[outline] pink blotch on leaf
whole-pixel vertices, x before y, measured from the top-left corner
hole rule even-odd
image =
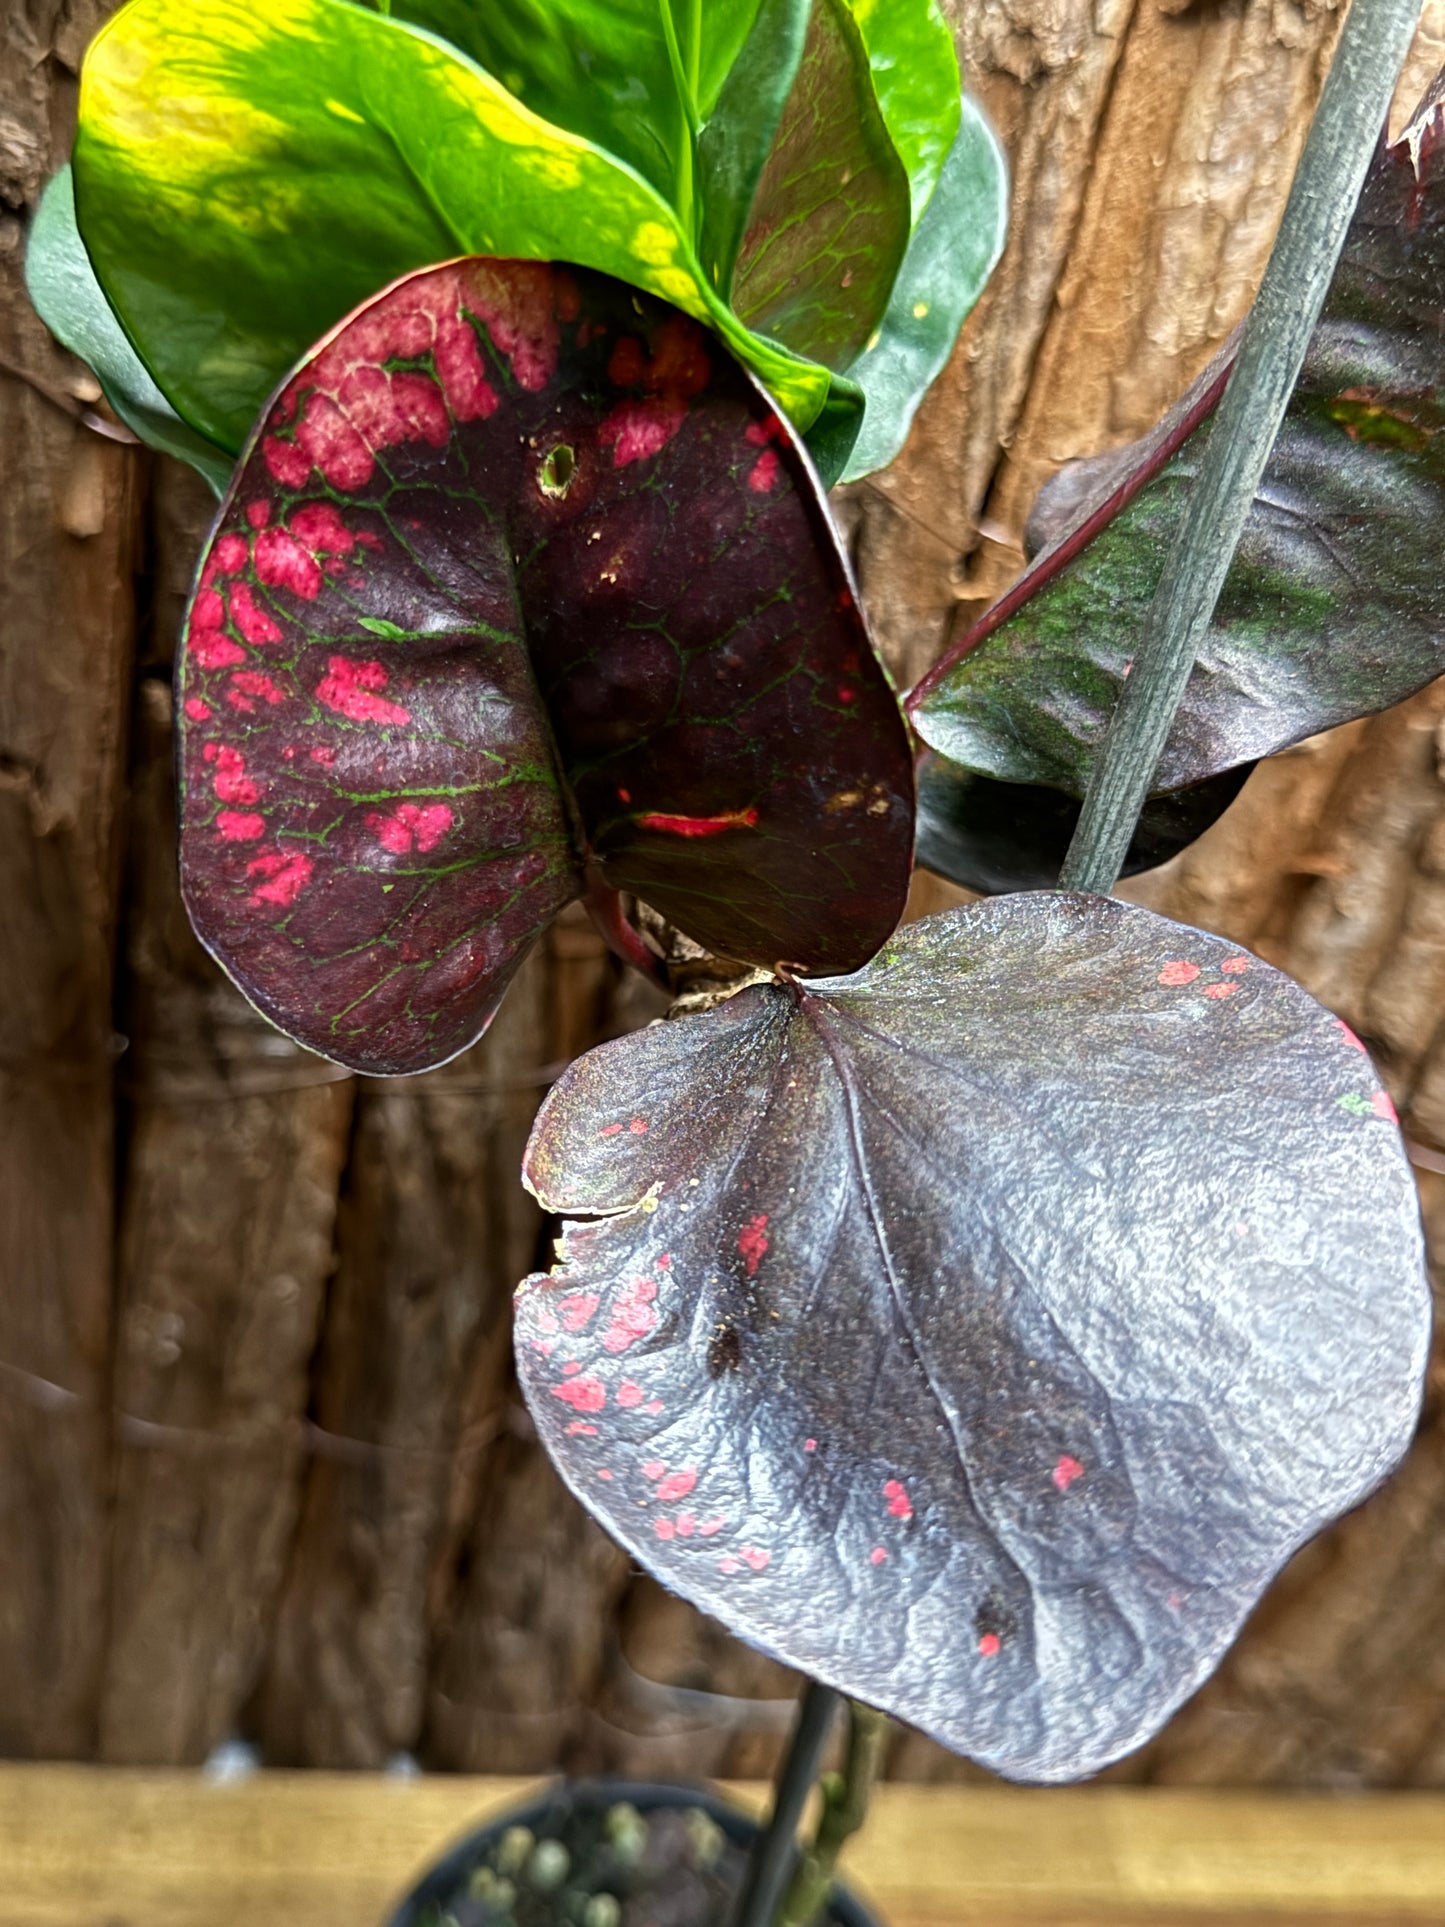
[[[1200,966],[1182,959],[1169,961],[1159,972],[1157,980],[1160,984],[1169,987],[1177,987],[1186,985],[1194,981],[1200,974]]]
[[[597,1473],[598,1478],[605,1481],[611,1481],[613,1478],[613,1473],[608,1468],[598,1468]]]
[[[556,1338],[533,1338],[530,1342],[534,1350],[540,1355],[545,1357],[549,1356],[556,1350],[557,1342]]]
[[[383,664],[375,660],[359,661],[341,655],[328,658],[327,672],[318,685],[315,693],[319,702],[354,721],[403,726],[411,721],[409,712],[399,705],[384,699],[379,692],[388,686],[391,677]]]
[[[657,1260],[657,1267],[662,1270],[669,1270],[672,1265],[672,1258],[670,1253],[663,1253]]]
[[[757,1215],[747,1222],[739,1233],[736,1242],[738,1251],[743,1258],[747,1275],[751,1278],[755,1275],[771,1244],[765,1231],[769,1221],[767,1213]]]
[[[238,582],[231,585],[228,592],[229,609],[232,620],[247,642],[255,646],[263,646],[280,641],[283,633],[281,629],[263,609],[257,608],[248,583]]]
[[[252,805],[259,801],[261,793],[259,786],[246,775],[244,758],[241,752],[231,745],[207,744],[202,758],[213,769],[213,787],[219,802],[235,805]]]
[[[198,723],[202,723],[210,719],[214,713],[209,705],[200,698],[195,696],[186,698],[184,705],[184,712],[191,721]]]
[[[304,599],[313,601],[320,592],[323,578],[314,558],[286,530],[271,528],[261,532],[256,538],[255,553],[256,574],[259,580],[268,586],[288,589]]]
[[[704,1521],[699,1527],[699,1536],[704,1537],[714,1536],[726,1526],[727,1520],[721,1516],[714,1516]]]
[[[635,1135],[645,1135],[648,1129],[648,1124],[646,1120],[640,1117],[634,1117],[628,1127],[630,1134]]]
[[[804,1441],[804,1448],[805,1453],[812,1453],[816,1451],[817,1447],[817,1441],[813,1438],[809,1438]]]
[[[662,1480],[657,1489],[658,1499],[668,1502],[687,1497],[696,1486],[698,1474],[695,1469],[683,1469],[668,1475]]]
[[[643,1389],[633,1381],[623,1381],[616,1394],[618,1405],[625,1409],[632,1409],[642,1404],[644,1397]]]
[[[718,1562],[718,1570],[726,1576],[732,1576],[742,1569],[738,1559],[730,1555],[724,1555]]]
[[[883,1491],[889,1515],[906,1521],[913,1517],[914,1509],[903,1483],[895,1479],[891,1479],[884,1483]]]
[[[288,526],[292,535],[315,555],[348,556],[356,546],[357,536],[348,528],[334,504],[325,502],[304,504],[290,515]]]
[[[1394,1123],[1398,1122],[1397,1110],[1389,1094],[1382,1089],[1374,1093],[1371,1099],[1371,1108],[1374,1116],[1382,1120]]]
[[[246,657],[244,649],[218,630],[200,629],[193,627],[189,639],[189,654],[198,667],[204,670],[216,670],[233,667],[245,663]]]
[[[246,537],[233,532],[222,536],[216,541],[207,565],[206,578],[210,577],[212,571],[222,574],[234,574],[246,565],[250,555],[250,544]]]
[[[696,1520],[694,1515],[690,1513],[683,1513],[678,1515],[676,1523],[677,1535],[681,1538],[690,1538],[696,1529]]]
[[[567,305],[576,284],[547,264],[519,262],[501,263],[472,261],[456,270],[462,302],[483,322],[497,351],[509,360],[513,376],[521,387],[533,393],[545,386],[555,370],[559,346],[558,309]]]
[[[266,526],[270,517],[270,503],[263,498],[249,503],[245,512],[247,521],[253,530],[260,530]]]
[[[424,805],[404,801],[390,813],[372,813],[366,819],[368,827],[374,830],[382,847],[394,854],[428,853],[440,843],[455,821],[454,812],[444,803]]]
[[[754,492],[762,493],[771,491],[777,480],[779,469],[779,460],[776,450],[766,447],[758,457],[748,476],[748,486]]]
[[[265,818],[257,814],[224,809],[217,814],[216,825],[219,834],[223,840],[232,842],[253,841],[259,840],[266,832]]]
[[[656,1415],[664,1411],[664,1402],[658,1398],[652,1398],[644,1408],[645,1412],[650,1415]]]
[[[562,1368],[564,1377],[574,1377],[582,1371],[582,1367],[579,1361],[568,1361]]]
[[[654,1523],[654,1530],[658,1538],[665,1541],[669,1541],[673,1539],[676,1529],[674,1522],[666,1518],[657,1518]]]
[[[600,1300],[596,1294],[573,1294],[559,1301],[558,1310],[563,1327],[571,1333],[584,1329],[596,1312]]]
[[[658,399],[620,402],[604,420],[597,432],[598,445],[613,449],[613,466],[619,468],[634,461],[654,458],[673,439],[686,417],[686,409]]]
[[[659,1460],[653,1459],[644,1463],[641,1469],[644,1477],[651,1481],[661,1480],[666,1471],[666,1464]]]
[[[754,1572],[761,1572],[771,1563],[771,1552],[751,1546],[745,1546],[740,1549],[740,1555],[745,1564]]]
[[[261,672],[249,670],[238,670],[228,678],[227,691],[235,690],[264,702],[271,706],[279,706],[285,702],[285,694],[269,676]]]
[[[309,752],[310,760],[324,767],[330,767],[335,764],[336,754],[335,749],[329,746],[322,745],[313,747]]]
[[[600,1380],[593,1376],[576,1377],[550,1387],[552,1395],[582,1413],[594,1413],[603,1409],[606,1403],[606,1391]]]
[[[1348,1024],[1342,1019],[1335,1019],[1337,1029],[1341,1032],[1343,1039],[1353,1048],[1363,1054],[1368,1054],[1364,1043]]]
[[[621,1133],[625,1126],[618,1122],[602,1128],[598,1135],[604,1138],[610,1138]]]
[[[754,447],[764,447],[776,437],[781,436],[781,424],[776,414],[770,414],[761,422],[751,423],[745,431],[745,441]]]
[[[1203,987],[1202,993],[1205,997],[1215,1000],[1220,1000],[1234,995],[1239,987],[1237,983],[1231,982],[1218,982]]]
[[[1239,974],[1244,972],[1249,968],[1250,958],[1246,955],[1237,955],[1224,960],[1220,967],[1223,972],[1233,974]]]
[[[1001,1641],[997,1634],[991,1632],[983,1634],[978,1641],[977,1649],[980,1655],[986,1658],[990,1658],[997,1655],[1001,1648]]]
[[[1061,1454],[1050,1476],[1053,1482],[1060,1492],[1066,1492],[1073,1483],[1084,1475],[1086,1469],[1080,1461],[1068,1454]]]
[[[460,422],[489,418],[499,405],[497,394],[488,381],[475,329],[468,322],[454,314],[439,317],[433,351],[434,360],[452,415]]]
[[[569,1423],[566,1428],[567,1434],[577,1436],[598,1436],[598,1427],[586,1421],[578,1419]]]
[[[734,829],[755,827],[758,821],[758,809],[751,807],[743,810],[726,812],[707,817],[698,817],[655,812],[642,813],[636,820],[640,828],[691,839],[710,837]]]
[[[263,455],[268,470],[274,480],[284,488],[302,488],[309,480],[314,466],[307,453],[293,442],[273,434],[266,436],[263,445]],[[252,510],[259,506],[252,504]]]
[[[251,892],[249,900],[253,906],[272,905],[286,908],[293,904],[309,880],[314,867],[313,859],[304,854],[287,854],[277,851],[259,857],[247,864],[247,875],[263,879]]]
[[[614,1355],[624,1352],[656,1327],[659,1318],[652,1305],[657,1295],[657,1286],[651,1279],[636,1279],[624,1289],[610,1310],[609,1324],[601,1339],[603,1349]]]
[[[875,1546],[869,1555],[871,1564],[875,1567],[880,1566],[886,1562],[888,1556],[886,1550],[881,1546]]]

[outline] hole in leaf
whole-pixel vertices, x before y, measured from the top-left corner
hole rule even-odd
[[[552,499],[560,499],[566,496],[576,470],[576,451],[568,444],[558,444],[551,449],[543,459],[538,476],[538,484],[543,494]]]

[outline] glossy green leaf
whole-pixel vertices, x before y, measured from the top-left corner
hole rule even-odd
[[[295,0],[282,12],[260,12],[245,0],[197,0],[180,10],[165,0],[133,0],[93,42],[83,73],[75,163],[79,224],[103,289],[161,388],[189,423],[234,450],[277,382],[324,331],[360,301],[408,270],[462,254],[571,259],[650,289],[711,324],[803,429],[815,418],[827,394],[826,372],[751,334],[713,293],[671,208],[632,170],[591,144],[538,118],[467,58],[422,29],[334,0]]]
[[[981,110],[965,97],[960,125],[936,188],[912,236],[883,321],[848,372],[867,396],[864,420],[841,479],[854,480],[886,465],[900,451],[923,395],[946,363],[964,320],[981,293],[1004,245],[1008,212],[1008,176],[1005,158]]]
[[[730,297],[739,317],[750,327],[833,369],[843,372],[863,348],[886,308],[911,232],[909,180],[878,106],[862,36],[844,0],[814,0],[802,60],[762,173],[732,279]]]
[[[230,457],[192,429],[175,413],[135,352],[102,292],[76,226],[71,169],[67,165],[47,185],[31,225],[25,261],[26,285],[37,312],[55,337],[93,370],[118,418],[146,443],[182,459],[199,470],[219,494],[233,468]]]
[[[728,290],[761,176],[803,56],[812,0],[764,0],[698,140],[697,165],[702,228],[699,248],[703,265],[719,290]]]
[[[679,174],[690,139],[689,110],[683,106],[663,24],[663,6],[670,6],[674,36],[692,117],[701,122],[710,115],[760,12],[755,0],[571,0],[391,0],[390,15],[432,30],[477,62],[538,116],[609,151],[639,171],[676,208]]]
[[[909,175],[913,221],[916,225],[937,184],[960,125],[960,72],[952,35],[934,0],[847,0],[867,51],[875,93],[895,148]]]
[[[1396,142],[1381,148],[1369,172],[1319,324],[1153,780],[1157,791],[1178,791],[1325,729],[1396,704],[1445,672],[1445,348],[1445,108],[1438,83]],[[1187,508],[1234,351],[1227,348],[1149,437],[1062,473],[1046,488],[1029,526],[1047,543],[1024,576],[961,640],[909,699],[920,737],[956,764],[1009,783],[1045,783],[1080,796],[1129,667],[1164,562]]]

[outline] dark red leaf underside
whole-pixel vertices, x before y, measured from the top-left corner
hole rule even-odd
[[[852,968],[878,948],[901,914],[912,838],[912,779],[904,724],[868,639],[821,494],[790,432],[727,352],[690,319],[603,276],[544,264],[469,261],[413,275],[343,324],[291,379],[263,418],[221,513],[189,613],[182,677],[183,864],[188,906],[203,938],[265,1013],[314,1049],[365,1070],[405,1072],[444,1060],[480,1034],[528,945],[597,864],[606,882],[640,893],[709,948],[759,961]]]
[[[1392,1112],[1359,1042],[1290,980],[1230,944],[1113,900],[1022,894],[912,925],[858,976],[804,988],[752,987],[718,1008],[608,1044],[572,1066],[547,1101],[528,1152],[528,1182],[567,1223],[556,1272],[530,1280],[519,1298],[519,1368],[545,1446],[589,1510],[666,1583],[758,1645],[1013,1777],[1053,1781],[1087,1774],[1147,1738],[1214,1667],[1273,1573],[1301,1542],[1368,1492],[1406,1449],[1417,1412],[1430,1323],[1416,1200]]]

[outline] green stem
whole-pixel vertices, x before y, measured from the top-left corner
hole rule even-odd
[[[812,1927],[831,1894],[838,1857],[848,1838],[862,1826],[882,1760],[888,1725],[886,1714],[851,1701],[849,1739],[843,1774],[825,1776],[822,1785],[824,1803],[813,1842],[804,1851],[778,1913],[774,1927]]]
[[[690,0],[689,25],[689,58],[686,62],[679,44],[671,0],[658,0],[659,12],[680,113],[676,161],[675,190],[676,208],[685,232],[695,239],[695,146],[700,127],[696,102],[697,71],[699,59],[700,21],[695,0]]]
[[[797,1833],[806,1803],[818,1776],[822,1757],[833,1727],[842,1696],[811,1679],[804,1686],[794,1730],[777,1779],[772,1815],[753,1846],[731,1927],[774,1927],[778,1907],[797,1857]]]
[[[1060,879],[1062,888],[1108,892],[1116,881],[1206,629],[1211,618],[1320,313],[1418,16],[1419,0],[1353,0],[1302,155],[1272,254],[1207,444],[1190,502],[1142,627],[1132,666],[1091,773],[1080,819]]]

